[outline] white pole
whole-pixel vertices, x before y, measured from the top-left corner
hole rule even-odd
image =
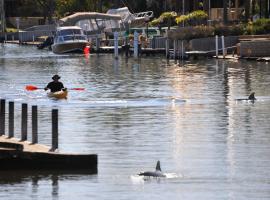
[[[136,30],[134,33],[134,58],[138,58],[138,33]]]
[[[118,57],[118,32],[114,32],[114,53],[116,60]]]
[[[222,36],[222,47],[223,57],[224,59],[226,55],[225,54],[225,47],[224,36]]]
[[[218,58],[218,36],[216,34],[215,39],[216,52],[216,58]]]

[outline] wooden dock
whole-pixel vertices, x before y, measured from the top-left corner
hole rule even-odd
[[[14,138],[14,102],[9,102],[8,117],[8,135],[5,134],[6,109],[5,100],[1,99],[0,104],[0,171],[3,170],[57,170],[73,172],[79,172],[84,171],[84,173],[94,174],[98,173],[97,164],[98,155],[94,154],[67,154],[58,152],[58,109],[52,109],[52,148],[38,143],[37,116],[37,106],[32,106],[32,142],[27,141],[27,116],[28,112],[27,108],[27,104],[22,104],[22,113],[21,118],[22,124],[21,135],[21,139]]]

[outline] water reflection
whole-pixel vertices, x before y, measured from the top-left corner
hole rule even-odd
[[[1,58],[0,73],[0,96],[10,99],[17,99],[16,105],[25,101],[31,104],[38,104],[40,109],[39,118],[40,142],[50,145],[50,134],[48,130],[51,106],[59,108],[59,142],[60,150],[67,152],[97,153],[99,157],[99,176],[77,175],[46,175],[42,177],[30,175],[13,184],[20,190],[29,183],[33,184],[33,191],[25,191],[25,199],[35,193],[40,198],[46,196],[42,193],[44,188],[51,192],[51,196],[61,199],[72,198],[75,192],[78,199],[89,195],[101,199],[163,199],[167,198],[176,199],[184,198],[189,199],[269,199],[269,155],[270,127],[269,123],[270,65],[263,63],[229,60],[202,60],[185,62],[180,66],[173,61],[169,61],[161,57],[150,58],[146,57],[139,59],[120,57],[116,61],[111,54],[90,55],[88,59],[83,56],[55,56],[43,51],[38,53],[30,48],[21,48],[7,47]],[[24,91],[25,85],[29,83],[44,87],[54,73],[59,73],[67,87],[85,87],[85,92],[71,91],[68,99],[64,101],[50,101],[42,91],[28,92]],[[165,170],[179,174],[183,174],[183,178],[158,183],[154,181],[143,185],[132,184],[129,177],[140,170],[150,167],[160,159]],[[255,91],[258,100],[253,103],[234,101],[240,97],[247,97],[251,91]],[[13,189],[1,181],[1,188],[6,194]],[[20,129],[20,117],[17,113],[16,128]],[[5,180],[9,181],[13,179],[11,175]],[[16,198],[21,196],[18,192]]]

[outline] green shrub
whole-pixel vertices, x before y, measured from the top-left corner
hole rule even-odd
[[[221,35],[226,36],[234,36],[243,35],[244,33],[244,26],[242,25],[226,26],[220,25],[222,26],[215,26],[214,29],[214,34],[216,35],[223,36]]]
[[[209,37],[214,35],[214,28],[210,26],[206,26],[202,25],[201,26],[197,26],[181,27],[175,30],[172,30],[168,32],[168,37],[172,39],[185,40],[189,40],[197,38],[202,38]]]
[[[165,19],[174,18],[178,15],[177,14],[176,12],[165,12],[161,14],[160,18]]]
[[[160,18],[156,18],[149,23],[151,27],[152,26],[161,26],[167,24],[168,27],[171,26],[171,22],[173,22],[173,20],[177,15],[177,13],[175,12],[166,12],[162,13],[159,17]]]
[[[246,32],[244,33],[253,35],[260,34],[269,34],[270,32],[270,19],[269,19],[261,18],[263,19],[259,19],[254,22],[249,22],[246,27]]]
[[[149,24],[151,26],[159,26],[162,22],[163,21],[159,18],[156,18],[152,20]]]
[[[205,22],[208,17],[207,13],[201,10],[196,10],[198,11],[194,11],[186,15],[182,15],[178,17],[177,16],[175,20],[177,24],[181,24],[184,23],[190,25],[199,25]]]

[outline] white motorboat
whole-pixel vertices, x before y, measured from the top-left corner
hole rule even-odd
[[[54,38],[54,42],[52,46],[52,51],[57,54],[83,52],[85,47],[89,44],[86,36],[81,28],[77,26],[64,26],[62,27],[58,27],[56,31],[56,34]]]

